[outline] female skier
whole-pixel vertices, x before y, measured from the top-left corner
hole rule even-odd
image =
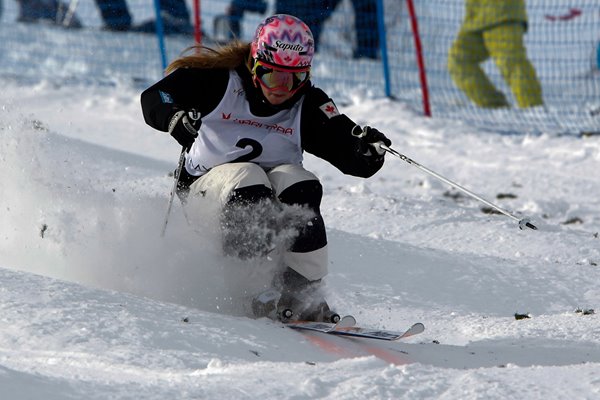
[[[272,221],[282,216],[264,205],[281,208],[291,206],[311,211],[301,214],[296,234],[285,248],[281,257],[282,267],[273,279],[272,288],[254,297],[252,308],[256,317],[321,321],[335,320],[336,316],[329,308],[319,288],[328,266],[326,229],[319,209],[323,190],[317,177],[302,167],[303,150],[329,162],[345,174],[368,178],[382,167],[385,153],[378,144],[391,145],[391,141],[381,132],[368,126],[361,127],[339,111],[329,96],[310,82],[310,72],[314,51],[313,35],[307,25],[295,16],[279,14],[267,18],[260,24],[251,43],[234,42],[217,51],[195,46],[194,53],[180,57],[167,67],[168,75],[142,93],[141,98],[144,120],[153,128],[167,132],[183,147],[186,160],[177,186],[189,219],[210,207],[218,209],[224,254],[242,259],[264,256],[272,250],[275,232],[290,221]]]

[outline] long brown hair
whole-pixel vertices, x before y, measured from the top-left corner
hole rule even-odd
[[[179,68],[216,68],[233,69],[242,64],[249,65],[250,44],[235,40],[224,46],[217,49],[214,49],[199,45],[192,46],[183,51],[183,55],[172,62],[166,69],[167,74]],[[185,54],[194,52],[192,54]]]

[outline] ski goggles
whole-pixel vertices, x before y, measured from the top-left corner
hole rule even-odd
[[[290,92],[295,92],[310,79],[310,67],[297,71],[279,69],[270,65],[264,64],[257,60],[252,70],[253,77],[264,87],[269,90],[284,90]]]

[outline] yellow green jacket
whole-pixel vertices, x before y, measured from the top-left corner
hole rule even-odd
[[[512,22],[522,22],[527,29],[527,20],[526,9],[524,0],[465,0],[465,18],[461,30],[466,31],[480,31],[503,23]]]

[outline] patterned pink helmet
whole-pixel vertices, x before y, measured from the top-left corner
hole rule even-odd
[[[253,42],[251,44],[251,57],[255,60],[276,67],[293,70],[304,69],[310,68],[314,52],[314,43],[313,36],[309,28],[303,21],[296,17],[285,14],[278,14],[266,18],[257,28]]]

